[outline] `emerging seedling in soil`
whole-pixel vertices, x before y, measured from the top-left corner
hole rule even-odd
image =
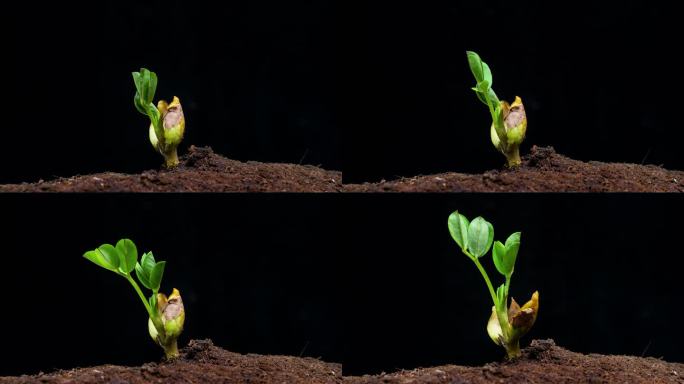
[[[473,261],[483,277],[487,286],[494,305],[487,326],[488,333],[494,343],[505,348],[509,359],[515,358],[521,355],[519,340],[534,325],[538,312],[538,302],[539,294],[535,291],[530,300],[521,308],[513,298],[508,306],[509,291],[511,279],[520,244],[520,232],[512,233],[504,244],[499,241],[493,242],[494,232],[493,225],[481,217],[477,217],[470,223],[467,218],[456,211],[448,217],[448,227],[452,237],[460,247],[463,253]],[[505,282],[495,290],[485,270],[479,260],[483,256],[491,249],[493,244],[492,256],[497,271],[505,277]]]
[[[84,257],[96,264],[125,278],[133,287],[142,301],[149,315],[148,330],[153,340],[162,347],[168,360],[178,357],[177,339],[182,332],[185,318],[183,302],[178,290],[174,288],[172,292],[168,297],[164,294],[159,292],[166,262],[162,261],[156,262],[152,252],[144,253],[139,263],[136,245],[130,240],[122,238],[116,245],[104,244],[96,249],[85,253]],[[150,297],[146,298],[138,284],[130,274],[134,270],[141,284],[152,292]]]
[[[164,100],[160,100],[155,107],[153,101],[157,86],[157,75],[144,67],[138,72],[132,73],[136,89],[134,100],[135,107],[141,113],[149,117],[151,124],[149,128],[149,139],[153,146],[165,159],[165,166],[168,168],[175,168],[179,163],[177,152],[177,148],[183,138],[185,127],[185,121],[182,107],[178,97],[175,96],[170,104]]]
[[[506,158],[508,167],[518,167],[521,163],[519,148],[525,137],[527,122],[525,110],[521,98],[517,96],[512,104],[505,101],[500,101],[492,88],[493,82],[491,70],[487,64],[481,60],[477,53],[468,50],[467,55],[470,68],[476,80],[477,84],[473,89],[481,102],[488,106],[492,121],[490,132],[492,143]]]

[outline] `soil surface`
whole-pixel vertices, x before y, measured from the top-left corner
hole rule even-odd
[[[557,346],[552,340],[535,340],[524,350],[521,358],[510,362],[492,363],[479,367],[470,367],[451,365],[370,376],[354,377],[341,377],[342,368],[340,364],[328,363],[315,359],[284,356],[243,355],[227,351],[213,345],[210,340],[192,340],[181,352],[181,358],[170,362],[149,363],[139,367],[126,367],[109,365],[58,371],[53,373],[16,377],[0,377],[0,384],[69,383],[226,383],[389,384],[427,384],[450,383],[454,384],[527,383],[650,383],[684,383],[684,364],[667,362],[653,358],[574,353]]]
[[[342,172],[330,171],[308,165],[251,162],[244,162],[228,159],[213,152],[211,148],[191,146],[188,153],[182,157],[180,166],[173,170],[151,170],[135,175],[108,172],[33,183],[11,184],[0,185],[0,192],[684,192],[684,171],[671,171],[657,166],[619,163],[585,162],[571,159],[556,153],[552,147],[533,147],[520,168],[512,170],[506,169],[488,171],[482,174],[447,173],[374,183],[356,184],[342,184]]]
[[[524,157],[522,167],[512,170],[505,169],[488,171],[482,174],[473,174],[449,173],[400,179],[396,181],[383,181],[378,183],[354,184],[345,185],[345,191],[352,192],[684,192],[684,171],[670,171],[657,166],[620,163],[584,162],[571,159],[556,153],[552,147],[538,147],[534,146],[528,156]]]
[[[181,162],[178,168],[171,170],[152,170],[134,175],[109,172],[83,176],[79,176],[35,183],[0,185],[0,192],[336,192],[342,189],[341,181],[342,177],[341,172],[324,170],[313,166],[303,165],[234,161],[216,154],[209,148],[191,146],[187,154],[181,158]]]
[[[156,383],[297,383],[307,384],[328,383],[342,383],[340,364],[327,363],[311,358],[303,358],[284,356],[243,355],[230,352],[214,346],[210,340],[193,340],[182,350],[180,359],[171,362],[149,363],[139,367],[126,367],[109,365],[60,371],[54,373],[31,376],[11,377],[0,377],[0,384],[19,383],[115,383],[119,384]]]
[[[535,340],[524,350],[521,358],[512,362],[493,363],[480,367],[467,367],[450,365],[374,376],[366,376],[358,378],[347,378],[349,384],[421,384],[428,383],[432,384],[443,383],[459,384],[526,383],[552,383],[556,384],[585,383],[630,383],[635,384],[684,383],[684,364],[670,363],[658,359],[626,356],[610,356],[594,354],[585,355],[568,351],[555,345],[552,340]]]

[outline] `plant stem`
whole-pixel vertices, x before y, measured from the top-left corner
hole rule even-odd
[[[179,159],[177,153],[177,148],[173,148],[173,150],[170,150],[164,153],[162,153],[165,159],[165,166],[169,169],[177,167],[179,164]]]
[[[471,256],[475,264],[482,275],[486,283],[490,293],[492,299],[495,306],[497,306],[497,301],[496,294],[494,290],[490,280],[486,272],[476,257]]]
[[[517,167],[521,165],[521,160],[519,152],[519,145],[514,145],[509,147],[505,153],[504,153],[507,159],[507,167],[512,168],[513,168]]]
[[[174,338],[173,340],[168,343],[168,345],[161,345],[164,350],[166,358],[170,360],[179,357],[179,353],[177,345],[177,339]]]
[[[127,274],[128,275],[125,275],[126,279],[129,281],[134,288],[138,294],[144,305],[147,311],[149,316],[152,317],[153,315],[152,311],[148,302],[137,283],[135,281],[130,275],[131,274]]]
[[[510,360],[517,358],[521,356],[521,352],[519,340],[516,339],[516,340],[509,343],[506,343],[505,346],[507,354],[507,358]]]
[[[506,303],[508,302],[509,292],[510,283],[511,279],[511,275],[507,275],[506,277],[505,286],[505,293]]]

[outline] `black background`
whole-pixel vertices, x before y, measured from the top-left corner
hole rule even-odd
[[[161,288],[167,294],[175,287],[180,290],[186,309],[185,331],[179,340],[179,347],[185,346],[190,339],[211,338],[215,344],[234,352],[320,357],[326,361],[341,362],[342,355],[336,292],[338,285],[335,208],[332,199],[305,195],[276,197],[239,195],[147,196],[35,196],[5,196],[0,202],[5,230],[3,234],[1,291],[3,295],[0,327],[3,331],[3,355],[10,357],[0,367],[0,376],[47,372],[57,368],[69,368],[108,364],[137,365],[162,359],[162,350],[153,343],[148,333],[146,312],[134,290],[124,279],[81,258],[84,252],[125,237],[132,238],[140,253],[152,250],[157,260],[168,260]]]
[[[340,64],[345,108],[338,128],[343,137],[345,182],[369,181],[449,171],[478,172],[501,167],[506,160],[493,147],[489,138],[490,117],[486,107],[479,102],[471,88],[475,82],[467,64],[465,50],[476,50],[492,69],[495,89],[500,99],[512,101],[517,94],[524,100],[528,117],[528,136],[521,149],[524,156],[532,145],[552,145],[559,152],[576,159],[655,164],[662,164],[671,169],[684,169],[680,146],[683,137],[678,102],[681,91],[681,59],[677,51],[678,22],[669,1],[629,1],[616,2],[579,1],[567,2],[531,1],[373,1],[349,7],[350,21],[340,24],[345,36],[340,48],[345,54]]]
[[[186,116],[186,137],[179,150],[181,155],[190,144],[211,146],[217,152],[234,159],[312,164],[338,170],[342,168],[338,153],[334,116],[335,78],[333,13],[331,1],[238,1],[224,2],[202,1],[117,1],[89,2],[16,2],[7,16],[11,23],[9,60],[12,67],[6,74],[7,84],[14,86],[5,93],[11,97],[12,125],[3,124],[0,182],[35,181],[39,179],[103,171],[136,172],[161,166],[162,157],[154,152],[148,139],[149,119],[137,112],[133,106],[134,85],[130,73],[144,66],[158,73],[159,84],[155,100],[180,96]]]
[[[677,329],[682,315],[680,282],[684,260],[681,256],[681,200],[678,196],[602,195],[401,195],[397,196],[360,196],[345,203],[353,207],[354,219],[346,232],[344,268],[346,276],[350,276],[344,298],[344,375],[353,375],[444,364],[478,365],[503,359],[505,351],[491,342],[485,330],[492,303],[485,284],[476,267],[460,250],[449,234],[446,223],[450,213],[457,209],[471,219],[480,214],[494,225],[495,239],[503,241],[513,232],[522,231],[522,239],[510,293],[522,306],[536,289],[540,292],[540,312],[535,327],[521,340],[523,348],[533,339],[553,338],[558,345],[578,352],[662,357],[669,361],[684,361],[683,336]],[[489,252],[482,262],[496,288],[504,280],[495,269]]]
[[[160,166],[161,160],[147,141],[148,120],[133,108],[131,71],[145,65],[160,74],[158,98],[181,96],[188,120],[187,136],[179,152],[191,145],[210,145],[218,152],[234,159],[303,163],[343,170],[346,183],[448,171],[477,172],[502,166],[504,160],[489,143],[489,115],[470,89],[474,82],[465,58],[465,50],[477,50],[493,69],[496,90],[502,99],[524,98],[530,124],[523,154],[533,145],[552,145],[560,152],[577,159],[659,164],[671,169],[684,169],[679,143],[684,139],[678,109],[681,85],[676,13],[666,1],[648,1],[548,3],[543,1],[491,2],[442,1],[422,2],[396,1],[349,2],[327,1],[245,1],[227,2],[149,1],[104,1],[91,4],[27,2],[16,4],[8,14],[10,59],[7,74],[12,118],[3,130],[4,147],[0,154],[1,182],[31,181],[107,170],[133,172]]]

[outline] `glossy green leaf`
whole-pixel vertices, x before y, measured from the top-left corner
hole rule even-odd
[[[149,94],[150,72],[146,69],[142,68],[144,69],[141,69],[142,81],[142,93],[141,95],[143,100],[145,104],[147,104],[151,102],[149,95]]]
[[[481,257],[487,253],[492,242],[493,236],[493,226],[481,217],[476,217],[470,224],[468,228],[468,241],[467,246],[469,251],[473,256],[478,258]]]
[[[476,92],[475,93],[478,98],[483,104],[488,105],[488,103],[483,93],[479,92],[477,88],[474,87],[472,88],[471,89]]]
[[[504,245],[499,241],[494,242],[492,255],[495,266],[498,272],[505,276],[509,273],[504,262],[506,255],[506,249]]]
[[[515,264],[517,257],[520,244],[521,232],[516,232],[511,234],[506,241],[505,246],[506,256],[504,260],[509,274],[513,274]]]
[[[150,71],[150,79],[148,85],[148,92],[149,102],[152,103],[154,102],[154,97],[156,92],[158,80],[156,73]]]
[[[476,87],[478,91],[479,92],[485,94],[485,93],[489,94],[490,85],[489,85],[488,81],[484,80],[480,82],[478,82]]]
[[[152,270],[149,280],[150,285],[150,289],[156,292],[159,290],[163,276],[166,261],[162,261],[157,263]]]
[[[482,62],[479,56],[476,52],[470,51],[466,52],[471,71],[477,82],[478,83],[485,79],[484,74]]]
[[[142,78],[140,72],[132,72],[132,75],[136,89],[137,92],[140,93],[142,92]]]
[[[505,284],[501,284],[496,290],[497,303],[496,304],[497,312],[503,312],[507,313],[507,305],[506,301],[507,301],[505,290]]]
[[[460,246],[462,250],[466,250],[468,246],[468,229],[469,223],[468,219],[464,216],[455,211],[449,216],[448,221],[448,227],[451,235],[455,242]]]
[[[120,263],[119,268],[122,272],[126,274],[131,273],[134,269],[136,265],[138,257],[137,249],[134,243],[129,239],[123,239],[118,241],[116,245],[116,249],[119,255],[120,259]]]
[[[500,107],[500,101],[497,96],[496,94],[491,87],[487,90],[488,94],[487,98],[492,104],[492,106],[495,110],[499,105]]]
[[[141,259],[141,265],[143,269],[143,270],[147,275],[151,275],[152,270],[156,264],[156,262],[154,258],[153,254],[151,251],[144,254],[143,255]]]
[[[507,137],[506,132],[503,115],[503,108],[499,105],[495,110],[495,120],[494,124],[495,130],[499,139],[504,147],[507,145]]]
[[[488,233],[489,233],[487,242],[486,246],[486,250],[487,250],[485,253],[490,249],[494,240],[494,230],[493,226],[490,222],[486,222],[486,223],[488,227]]]
[[[136,263],[135,268],[136,275],[141,284],[148,289],[152,289],[149,281],[149,274],[146,274],[143,268],[140,263]]]
[[[108,244],[106,244],[94,250],[86,252],[83,256],[87,259],[99,266],[108,270],[118,273],[118,269],[120,260],[114,247]]]
[[[137,91],[134,97],[134,105],[138,111],[142,114],[147,115],[147,111],[146,111],[145,107],[140,98],[140,95]]]
[[[493,80],[491,70],[489,66],[484,62],[482,62],[483,78],[483,80],[488,82],[490,88],[493,87]]]

